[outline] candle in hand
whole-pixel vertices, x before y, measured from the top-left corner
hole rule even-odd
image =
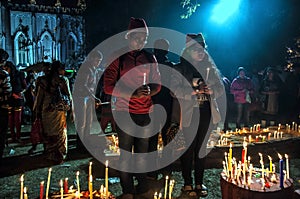
[[[21,175],[20,182],[20,199],[23,199],[24,183],[24,175]]]
[[[289,178],[289,163],[288,156],[289,155],[285,154],[286,162],[286,172],[287,176],[286,176],[288,180]]]

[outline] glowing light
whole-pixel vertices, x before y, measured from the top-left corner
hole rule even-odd
[[[212,12],[211,20],[220,24],[225,22],[227,20],[238,10],[240,6],[241,0],[220,0],[219,4],[217,4],[214,8]]]

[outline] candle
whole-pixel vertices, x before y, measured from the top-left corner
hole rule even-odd
[[[158,199],[161,199],[162,195],[163,194],[159,193]]]
[[[284,183],[287,179],[287,177],[286,172],[287,174],[286,170],[283,170],[284,176]]]
[[[104,193],[104,188],[103,183],[100,187],[100,198],[102,198]]]
[[[165,186],[164,195],[164,199],[168,198],[167,197],[168,181],[168,178],[170,177],[166,176],[165,181]]]
[[[270,162],[269,165],[269,169],[272,174],[273,165],[272,164],[272,159],[269,155],[268,157]]]
[[[256,136],[256,140],[254,141],[258,142],[258,136]]]
[[[61,199],[63,199],[63,182],[61,178],[59,185],[60,183],[60,191]]]
[[[25,188],[24,186],[24,199],[28,199],[27,190],[26,186]]]
[[[65,178],[64,181],[64,186],[63,184],[64,189],[64,193],[68,193],[68,178]]]
[[[89,179],[92,174],[92,162],[89,162],[89,175],[88,177]]]
[[[287,176],[285,176],[289,179],[290,178],[289,175],[289,163],[288,156],[289,155],[285,154],[286,162],[286,168]]]
[[[282,157],[278,152],[278,156],[280,160],[279,161],[279,165],[280,179],[280,188],[284,188],[283,182],[284,178],[283,174],[284,176],[283,169],[283,161]]]
[[[50,184],[51,174],[52,168],[49,168],[48,173],[47,185],[46,190],[46,199],[48,199],[49,190]]]
[[[20,199],[23,199],[24,183],[24,175],[21,175],[20,182]]]
[[[80,186],[79,175],[79,171],[76,172],[76,177],[77,189],[79,196],[80,199],[80,192],[81,194],[80,190]]]
[[[272,139],[271,138],[271,133],[268,133],[268,140]]]
[[[40,182],[40,199],[43,199],[44,195],[44,181]]]
[[[90,199],[93,199],[93,180],[92,175],[90,175],[89,180],[89,193]]]
[[[223,163],[223,171],[227,176],[227,172],[226,165],[225,161],[221,162]]]
[[[157,199],[157,194],[158,196],[157,192],[155,192],[154,197],[154,199]]]
[[[263,179],[264,177],[264,166],[263,157],[261,153],[259,153],[261,166],[262,168],[262,174],[261,175]]]
[[[252,131],[253,127],[250,127],[250,132],[254,131],[253,130]]]
[[[208,66],[207,68],[206,71],[207,69],[206,78],[206,82],[208,80],[210,68]]]
[[[249,135],[248,140],[250,144],[252,140],[252,139],[251,135]]]
[[[105,170],[105,186],[106,190],[105,191],[105,195],[106,199],[108,199],[108,160],[106,160],[105,167],[106,165]]]
[[[228,178],[229,176],[229,169],[227,157],[227,153],[225,151],[224,156],[225,154],[225,160],[226,166],[227,170],[226,168],[227,173],[226,174]]]
[[[174,180],[170,180],[169,187],[169,199],[173,198],[172,197],[172,193],[175,181]]]
[[[228,157],[229,171],[230,172],[232,173],[232,143],[230,143],[230,145]]]

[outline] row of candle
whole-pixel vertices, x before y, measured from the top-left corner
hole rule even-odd
[[[168,199],[166,198],[170,199],[172,198],[172,194],[175,183],[175,180],[171,180],[170,178],[170,181],[168,176],[166,176],[165,179],[165,183],[164,194],[163,199]],[[162,199],[162,193],[155,192],[154,197],[154,199]]]
[[[238,166],[236,160],[232,155],[232,146],[231,142],[228,155],[225,151],[225,161],[223,161],[223,169],[228,179],[237,180],[238,183],[239,179],[242,171],[243,172],[244,184],[245,185],[246,185],[246,181],[248,181],[248,185],[249,187],[251,183],[252,171],[254,169],[252,164],[250,164],[250,156],[248,156],[248,162],[246,158],[247,156],[247,142],[244,141],[243,145],[242,156],[242,161],[239,161],[239,162]],[[284,170],[283,165],[283,160],[282,156],[278,153],[279,161],[280,188],[283,188],[283,182],[285,178],[289,179],[289,161],[288,156],[289,155],[285,154],[286,164],[286,171]],[[265,172],[268,176],[270,173],[276,173],[275,166],[272,162],[272,159],[269,155],[268,157],[270,161],[269,166],[269,168],[265,169],[264,166],[263,156],[260,152],[259,154],[260,158],[261,170],[261,174],[262,178],[264,178],[264,174]],[[250,173],[249,174],[248,178],[250,178],[251,179],[247,179],[246,172]],[[234,164],[234,168],[233,170],[233,166]],[[286,177],[285,175],[286,172]]]
[[[100,190],[101,198],[103,198],[108,199],[109,195],[108,186],[108,161],[106,161],[105,168],[105,189],[102,184]],[[90,162],[89,165],[88,181],[89,195],[90,199],[93,199],[93,187],[92,166],[92,162]],[[60,187],[60,193],[62,199],[64,194],[69,192],[68,183],[68,178],[64,178],[64,183],[62,179],[61,179],[59,183]],[[20,194],[20,199],[28,199],[26,187],[24,189],[24,175],[21,175],[20,182],[21,189]],[[51,178],[52,168],[48,168],[48,174],[46,192],[46,196],[45,194],[46,199],[50,198],[49,197],[49,191]],[[76,174],[76,178],[77,190],[75,194],[77,199],[81,197],[80,185],[79,176],[79,171],[77,171]],[[44,195],[44,181],[40,182],[40,199],[43,199]]]

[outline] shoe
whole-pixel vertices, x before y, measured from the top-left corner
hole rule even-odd
[[[123,194],[115,198],[118,199],[133,199],[133,197],[134,199],[133,194]]]
[[[196,189],[196,192],[199,198],[200,197],[206,197],[208,194],[208,190],[206,186],[202,184],[203,185],[197,185],[195,191]],[[198,187],[202,186],[201,187],[201,188]]]
[[[191,185],[184,185],[186,186],[182,187],[180,197],[179,195],[178,199],[198,199],[198,195],[196,191],[193,189]]]

